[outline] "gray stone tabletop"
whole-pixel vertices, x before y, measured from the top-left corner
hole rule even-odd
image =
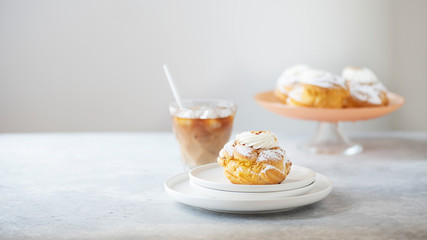
[[[163,183],[165,179],[182,171],[177,143],[171,133],[98,133],[0,134],[0,239],[305,239],[427,239],[427,133],[411,132],[389,132],[354,135],[354,140],[364,145],[365,151],[358,155],[349,157],[317,155],[300,152],[297,148],[299,137],[278,135],[281,144],[287,151],[291,160],[295,164],[308,167],[331,178],[334,183],[334,189],[328,197],[320,202],[286,212],[261,215],[245,215],[217,213],[191,207],[176,202],[164,192]]]

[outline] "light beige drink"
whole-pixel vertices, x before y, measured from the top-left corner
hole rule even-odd
[[[171,104],[170,108],[173,122],[173,130],[180,145],[181,154],[181,158],[185,166],[190,168],[206,164],[215,162],[219,152],[229,139],[231,134],[236,107],[233,103],[225,101],[199,101],[183,101],[184,108],[180,108],[175,105]]]

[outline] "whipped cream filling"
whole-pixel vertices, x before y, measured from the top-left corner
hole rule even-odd
[[[256,149],[265,148],[273,148],[278,146],[278,141],[275,135],[272,133],[268,131],[247,131],[236,135],[236,141],[247,146],[251,146]]]
[[[350,82],[353,82],[363,84],[371,84],[379,82],[377,77],[371,70],[367,68],[347,67],[343,70],[342,75],[342,77],[346,80]]]

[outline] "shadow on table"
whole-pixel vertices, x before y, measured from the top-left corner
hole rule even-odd
[[[217,217],[219,221],[222,217],[229,219],[254,220],[273,220],[275,221],[283,219],[284,220],[295,220],[306,219],[321,218],[338,214],[346,211],[352,208],[352,206],[354,203],[348,196],[341,192],[333,191],[327,198],[317,203],[302,207],[286,211],[281,212],[258,214],[247,214],[225,213],[211,211],[192,207],[186,205],[182,205],[186,210],[191,211],[197,212],[198,215],[207,214],[211,216]]]
[[[406,137],[393,137],[377,137],[357,138],[353,138],[352,141],[362,144],[364,148],[363,152],[356,156],[369,156],[369,158],[381,159],[394,160],[399,160],[427,159],[427,140],[423,139],[417,139]]]

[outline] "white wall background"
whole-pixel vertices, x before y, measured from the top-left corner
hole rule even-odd
[[[407,101],[403,108],[388,116],[374,120],[345,124],[346,131],[409,130],[427,131],[427,1],[421,0],[398,1],[380,0],[361,0],[289,1],[269,0],[247,1],[229,0],[211,1],[189,0],[112,1],[90,0],[72,1],[38,0],[30,1],[0,0],[0,132],[75,131],[132,131],[171,130],[171,123],[167,106],[173,99],[160,65],[167,63],[184,98],[223,98],[235,101],[239,106],[234,130],[266,129],[292,133],[308,133],[316,126],[313,122],[287,119],[274,115],[258,106],[252,98],[256,92],[273,89],[277,79],[283,69],[298,62],[338,73],[347,65],[367,66],[374,70],[386,86],[392,91],[403,95]]]

